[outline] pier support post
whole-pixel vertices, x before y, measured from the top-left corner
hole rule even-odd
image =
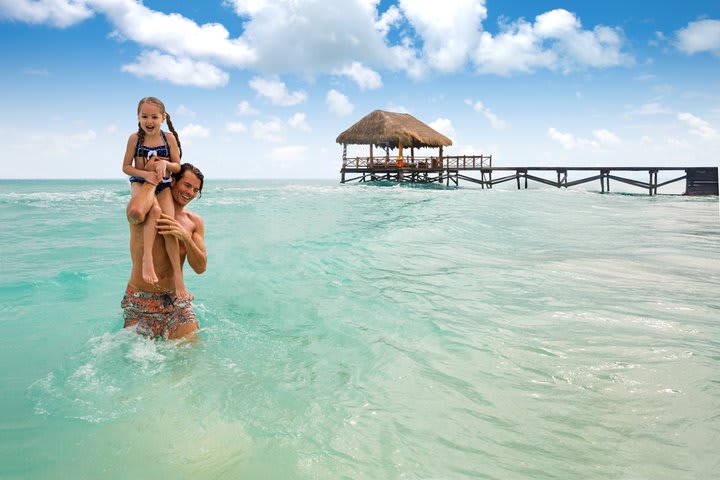
[[[658,186],[657,178],[658,170],[652,169],[650,170],[649,171],[649,185],[648,183],[649,191],[649,195],[652,196],[657,194],[657,184]]]
[[[603,193],[608,193],[610,192],[609,175],[609,170],[605,169],[601,169],[600,171],[601,191]]]
[[[516,180],[518,189],[521,189],[521,185],[520,181],[521,177],[524,177],[524,188],[527,189],[528,185],[527,170],[525,169],[521,170],[519,169],[517,170],[516,171]]]

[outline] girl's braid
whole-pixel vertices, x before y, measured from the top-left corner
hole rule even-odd
[[[180,158],[182,158],[182,149],[181,144],[178,133],[176,131],[171,120],[170,115],[169,113],[165,112],[166,116],[166,122],[170,131],[175,137],[178,145]]]
[[[145,156],[145,149],[141,148],[143,146],[145,133],[141,126],[140,122],[138,122],[138,138],[136,146],[135,156],[138,156],[138,152],[143,159],[143,166],[147,159]]]

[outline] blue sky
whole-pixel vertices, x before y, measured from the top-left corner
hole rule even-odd
[[[4,147],[0,178],[124,178],[120,167],[127,137],[136,127],[136,101],[147,95],[163,99],[181,136],[185,159],[199,166],[209,178],[339,178],[342,147],[334,142],[337,135],[374,109],[408,112],[454,140],[447,154],[492,154],[494,165],[716,166],[720,157],[720,1],[658,2],[654,1],[332,0],[234,0],[182,2],[162,0],[0,0],[0,106],[0,140]],[[366,148],[353,147],[349,153],[366,155]]]

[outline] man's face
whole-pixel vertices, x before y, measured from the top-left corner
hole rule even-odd
[[[174,199],[179,205],[185,206],[196,197],[200,190],[201,185],[201,181],[191,170],[187,170],[183,173],[183,177],[173,183],[172,187],[172,191]]]

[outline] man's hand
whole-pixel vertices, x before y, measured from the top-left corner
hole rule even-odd
[[[170,163],[166,160],[159,159],[154,162],[153,166],[156,173],[162,177],[170,176],[168,174],[168,169],[167,167]]]
[[[179,240],[187,243],[190,239],[190,233],[176,220],[173,217],[163,213],[157,221],[157,229],[159,234],[164,235],[171,235],[175,237]]]
[[[162,177],[155,172],[149,171],[151,172],[147,172],[143,175],[147,183],[148,183],[152,185],[158,185],[162,179]]]

